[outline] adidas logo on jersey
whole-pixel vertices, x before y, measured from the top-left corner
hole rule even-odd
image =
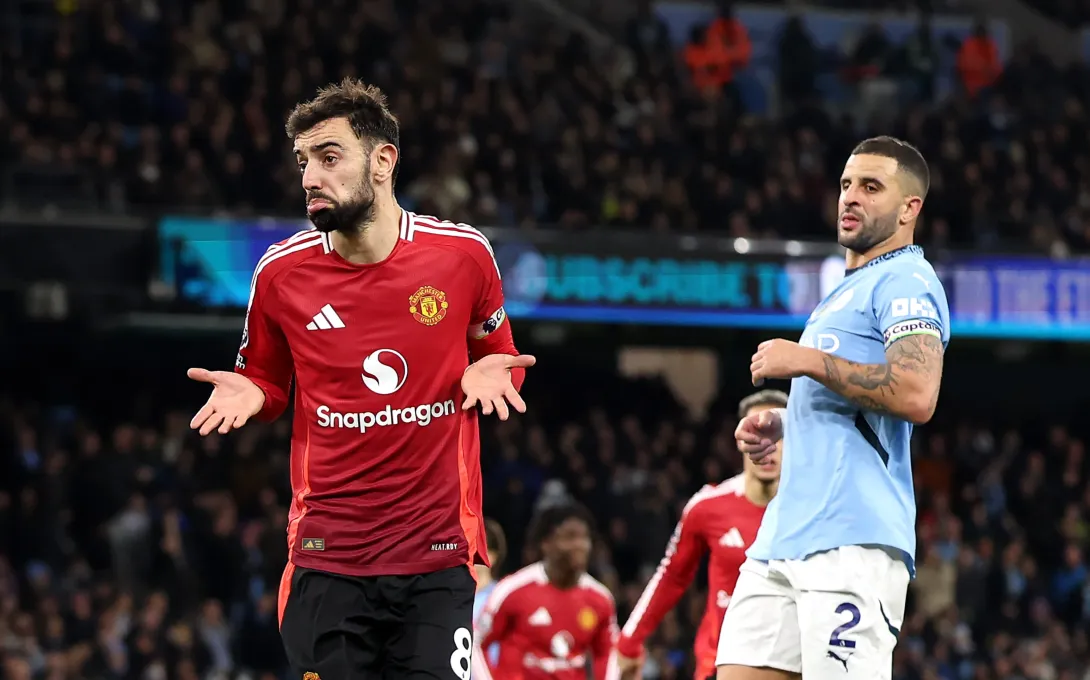
[[[545,607],[540,607],[528,618],[528,623],[532,626],[540,626],[538,627],[548,626],[552,624],[551,616]]]
[[[312,322],[308,323],[306,326],[307,331],[337,329],[346,328],[344,323],[330,304],[326,304],[321,309],[313,318]]]
[[[733,527],[719,539],[719,545],[723,547],[736,548],[745,548],[745,543],[738,529]]]

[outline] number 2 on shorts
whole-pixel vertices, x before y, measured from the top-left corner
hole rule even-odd
[[[861,620],[861,614],[859,608],[855,605],[848,602],[844,602],[837,607],[835,611],[838,615],[842,614],[846,612],[850,614],[850,619],[833,630],[829,642],[830,646],[845,649],[854,649],[856,646],[856,641],[843,639],[839,636],[849,631],[858,625]]]

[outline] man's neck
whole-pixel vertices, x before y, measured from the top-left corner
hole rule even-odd
[[[846,269],[854,269],[863,266],[869,262],[887,253],[912,244],[912,237],[913,229],[907,229],[903,228],[886,240],[876,245],[864,253],[858,253],[849,249],[846,254]]]
[[[569,589],[577,585],[581,574],[557,567],[546,562],[544,563],[546,575],[551,585],[559,589],[564,590]]]
[[[400,224],[403,210],[392,197],[381,198],[376,197],[374,208],[374,219],[367,225],[351,234],[335,231],[331,235],[331,242],[336,252],[349,262],[355,264],[372,264],[384,261],[392,252],[400,237]]]
[[[754,475],[750,474],[745,477],[744,489],[744,493],[747,499],[752,503],[760,507],[766,506],[776,494],[778,487],[778,479],[770,481],[764,481],[759,479]]]

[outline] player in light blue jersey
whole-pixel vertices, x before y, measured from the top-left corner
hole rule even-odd
[[[473,620],[475,627],[479,616],[495,587],[497,580],[494,575],[500,571],[502,564],[506,557],[507,548],[505,535],[499,523],[492,519],[485,520],[487,550],[491,567],[483,565],[475,565],[477,585],[473,606]],[[490,657],[490,661],[495,664],[498,654],[498,643],[484,652]]]
[[[750,366],[754,385],[769,379],[793,379],[787,408],[744,419],[735,432],[743,451],[759,461],[784,440],[780,494],[769,504],[757,537],[749,550],[721,630],[717,660],[719,680],[776,680],[889,679],[915,553],[915,507],[909,446],[913,425],[928,422],[936,407],[949,331],[949,310],[942,284],[912,237],[930,180],[926,162],[914,147],[895,138],[879,137],[860,142],[848,159],[840,183],[838,242],[847,249],[847,275],[810,316],[799,343],[778,339],[760,344]]]

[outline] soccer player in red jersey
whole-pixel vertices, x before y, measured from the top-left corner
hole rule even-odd
[[[591,548],[591,517],[584,507],[574,503],[544,508],[529,528],[529,542],[540,549],[543,559],[501,580],[489,598],[477,622],[477,645],[473,661],[473,680],[586,680],[589,654],[595,680],[614,680],[620,676],[612,651],[617,629],[615,603],[609,590],[586,572]],[[481,651],[496,643],[499,647],[498,659],[492,666]]]
[[[254,270],[245,325],[234,373],[191,368],[189,377],[214,385],[211,397],[191,422],[204,435],[236,429],[253,417],[271,422],[286,410],[294,375],[295,389],[291,462],[292,502],[287,533],[290,550],[279,598],[280,626],[289,661],[300,678],[469,678],[475,563],[487,563],[476,408],[507,419],[510,408],[526,409],[517,391],[532,357],[518,356],[506,318],[499,272],[488,240],[474,228],[414,214],[400,208],[393,195],[399,160],[399,127],[380,90],[348,78],[295,108],[285,125],[300,169],[308,216],[315,226],[269,248]]]
[[[696,663],[695,680],[704,680],[716,676],[715,660],[721,624],[748,548],[755,538],[768,503],[774,497],[779,481],[782,442],[776,452],[759,465],[743,455],[743,473],[715,486],[707,485],[691,498],[684,510],[662,560],[626,623],[618,640],[619,664],[625,678],[636,674],[642,662],[644,642],[689,587],[704,555],[710,553],[707,604],[694,644]],[[739,405],[739,419],[773,408],[786,407],[788,395],[776,390],[763,390],[743,399]]]

